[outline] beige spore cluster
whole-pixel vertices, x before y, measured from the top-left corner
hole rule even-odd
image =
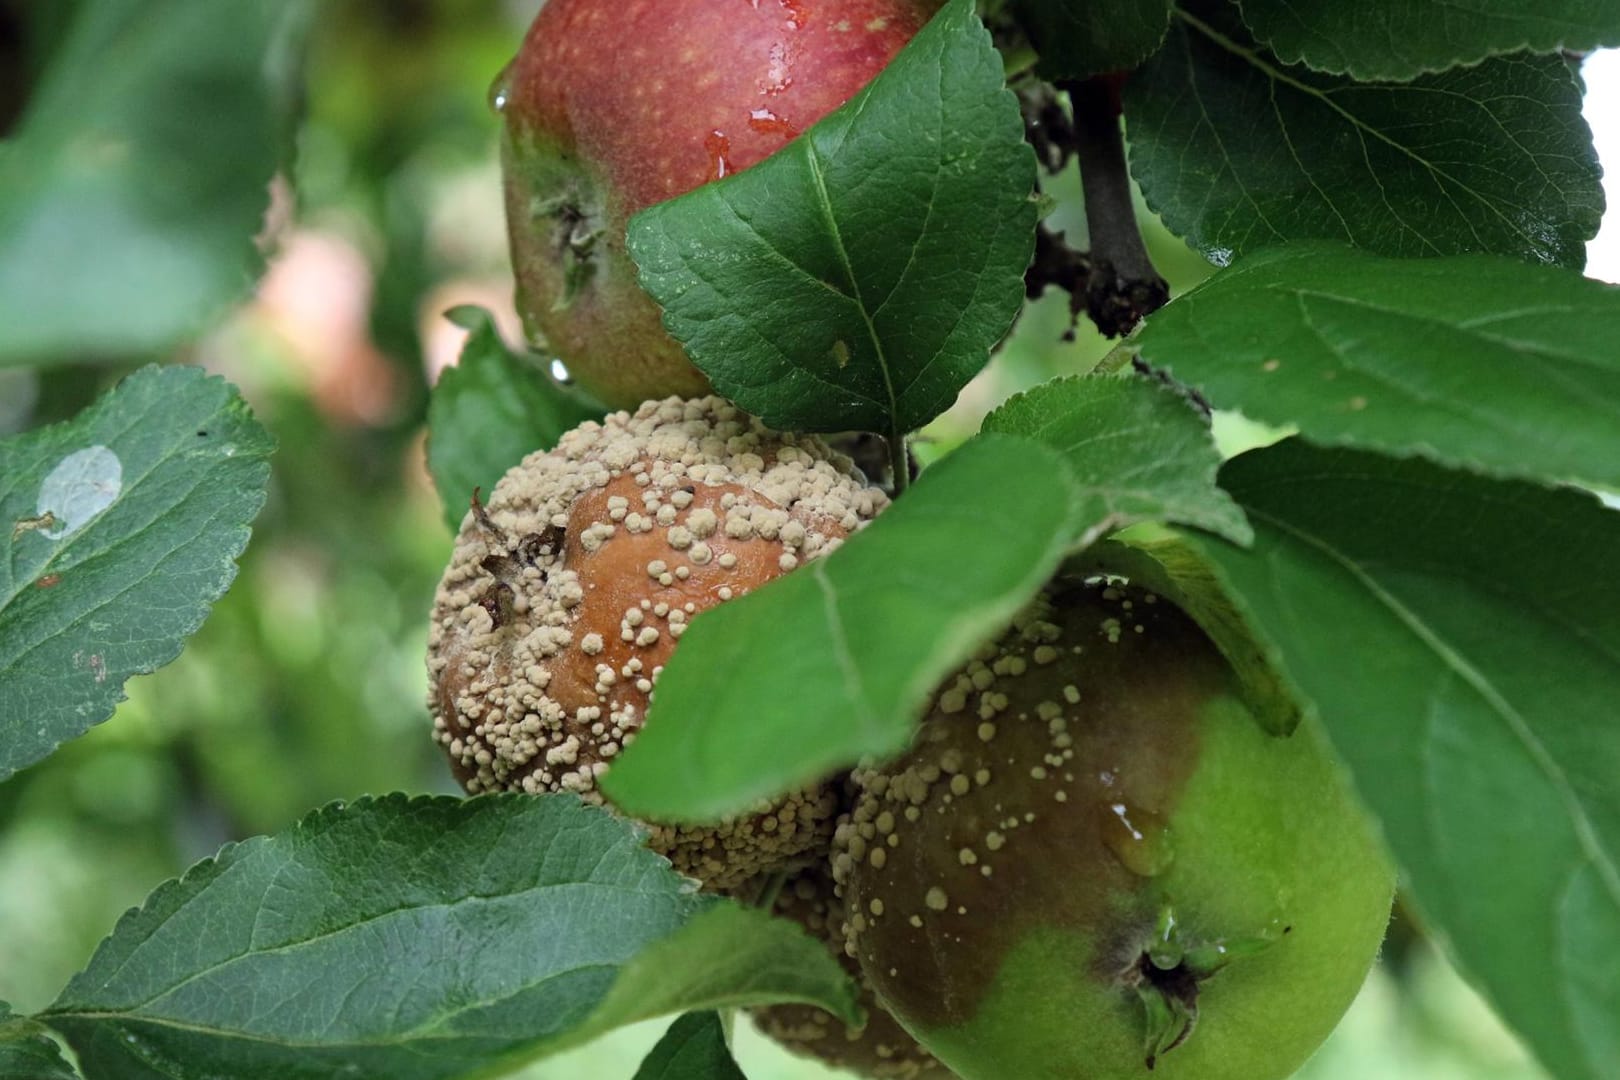
[[[1044,594],[1018,614],[1010,631],[982,646],[965,667],[939,689],[912,752],[897,763],[855,770],[851,780],[858,794],[836,828],[832,865],[840,896],[859,863],[881,872],[901,845],[909,825],[918,823],[925,812],[944,816],[953,803],[987,787],[1004,772],[1018,771],[1017,787],[1059,776],[1075,779],[1063,769],[1073,754],[1067,716],[1082,698],[1079,686],[1065,685],[1045,700],[1033,701],[1022,679],[1032,668],[1053,665],[1068,651],[1084,648],[1066,641],[1049,594]],[[955,860],[964,873],[990,878],[1009,834],[1036,818],[1033,811],[992,821],[954,850]],[[1015,753],[1004,757],[995,745],[1004,725],[1044,724],[1049,736],[1044,753],[1033,759]],[[910,913],[894,913],[920,928],[926,915],[947,912],[952,906],[948,880],[943,878],[917,897]],[[870,923],[887,915],[881,900],[871,900],[865,909],[852,911],[846,921],[847,950],[853,957],[859,935]],[[1061,779],[1051,794],[1056,802],[1068,801]]]
[[[866,484],[852,464],[815,437],[773,432],[718,397],[687,401],[671,398],[583,425],[563,437],[554,451],[531,454],[498,483],[484,506],[474,501],[436,595],[429,645],[430,704],[438,740],[467,791],[570,791],[598,801],[597,779],[641,728],[660,672],[693,616],[830,552],[883,508],[886,496]],[[735,888],[756,875],[794,867],[823,855],[837,809],[836,792],[819,785],[761,805],[758,812],[706,828],[654,826],[650,844],[714,890]]]

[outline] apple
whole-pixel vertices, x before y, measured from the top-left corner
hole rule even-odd
[[[580,385],[611,407],[633,408],[648,398],[702,395],[708,383],[663,329],[659,309],[641,289],[625,246],[627,222],[635,212],[756,164],[854,95],[882,69],[938,6],[936,0],[550,0],[539,12],[516,57],[497,83],[494,99],[504,118],[503,163],[507,217],[519,308],[531,337],[561,359]]]
[[[599,777],[643,728],[657,680],[694,617],[831,552],[888,505],[884,494],[867,486],[850,461],[816,437],[773,431],[720,398],[670,398],[583,424],[562,436],[554,450],[534,452],[500,478],[485,504],[474,494],[435,597],[428,640],[429,712],[456,779],[472,794],[496,791],[571,792],[600,805]],[[649,822],[649,845],[711,890],[731,889],[747,880],[823,861],[840,803],[831,785],[813,784],[707,826]]]
[[[1328,1035],[1357,992],[1377,952],[1390,911],[1394,877],[1377,835],[1316,726],[1308,720],[1286,738],[1266,732],[1240,703],[1228,665],[1190,618],[1143,590],[1075,582],[1057,589],[938,693],[911,752],[893,764],[856,772],[862,793],[835,835],[834,876],[845,907],[847,943],[874,991],[918,1041],[964,1080],[1141,1080],[1280,1080],[1291,1075]]]
[[[812,1005],[793,1003],[756,1007],[750,1010],[757,1027],[775,1042],[798,1055],[813,1058],[836,1069],[875,1080],[954,1080],[953,1076],[902,1029],[865,982],[854,960],[845,952],[843,935],[844,915],[829,868],[823,862],[783,882],[774,902],[774,914],[799,924],[814,937],[825,942],[841,966],[860,984],[859,1004],[865,1015],[865,1024],[858,1028],[846,1028],[840,1020]],[[753,882],[752,896],[761,896],[761,883]]]

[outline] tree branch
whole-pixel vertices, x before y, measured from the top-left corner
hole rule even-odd
[[[1133,205],[1121,131],[1115,81],[1107,76],[1059,85],[1069,94],[1072,118],[1051,87],[1041,83],[1020,92],[1026,136],[1044,169],[1054,174],[1064,169],[1071,157],[1078,157],[1090,240],[1090,252],[1080,252],[1065,241],[1064,234],[1038,227],[1035,257],[1025,277],[1026,295],[1035,299],[1053,284],[1071,294],[1070,311],[1076,319],[1083,310],[1105,337],[1120,337],[1168,300],[1168,286],[1154,266],[1142,240]],[[1072,324],[1066,340],[1074,338]]]
[[[1168,302],[1168,285],[1155,268],[1143,242],[1133,206],[1115,89],[1105,80],[1096,78],[1066,85],[1073,111],[1076,154],[1079,160],[1090,241],[1090,271],[1086,284],[1086,311],[1104,335],[1112,338],[1128,333],[1138,321]]]

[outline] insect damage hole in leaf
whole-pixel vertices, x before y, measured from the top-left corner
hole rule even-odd
[[[105,446],[97,445],[68,454],[54,467],[41,484],[35,521],[50,523],[41,527],[41,535],[52,540],[60,540],[83,527],[114,502],[122,491],[122,463],[116,454]]]

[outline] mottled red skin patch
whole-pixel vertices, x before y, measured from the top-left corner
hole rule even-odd
[[[715,133],[724,138],[727,173],[750,167],[786,144],[792,136],[848,100],[887,64],[926,20],[922,4],[902,0],[549,0],[532,26],[509,76],[507,108],[599,168],[628,213],[683,193],[713,178]],[[755,110],[768,110],[782,126],[752,124]]]
[[[564,361],[580,384],[610,407],[634,408],[643,400],[675,394],[692,398],[708,391],[708,382],[663,329],[659,309],[641,290],[625,245],[627,223],[634,212],[756,164],[857,93],[885,66],[939,5],[932,0],[548,0],[502,82],[507,129],[504,150],[507,213],[519,308],[531,333]],[[590,238],[583,256],[576,249],[581,236]]]

